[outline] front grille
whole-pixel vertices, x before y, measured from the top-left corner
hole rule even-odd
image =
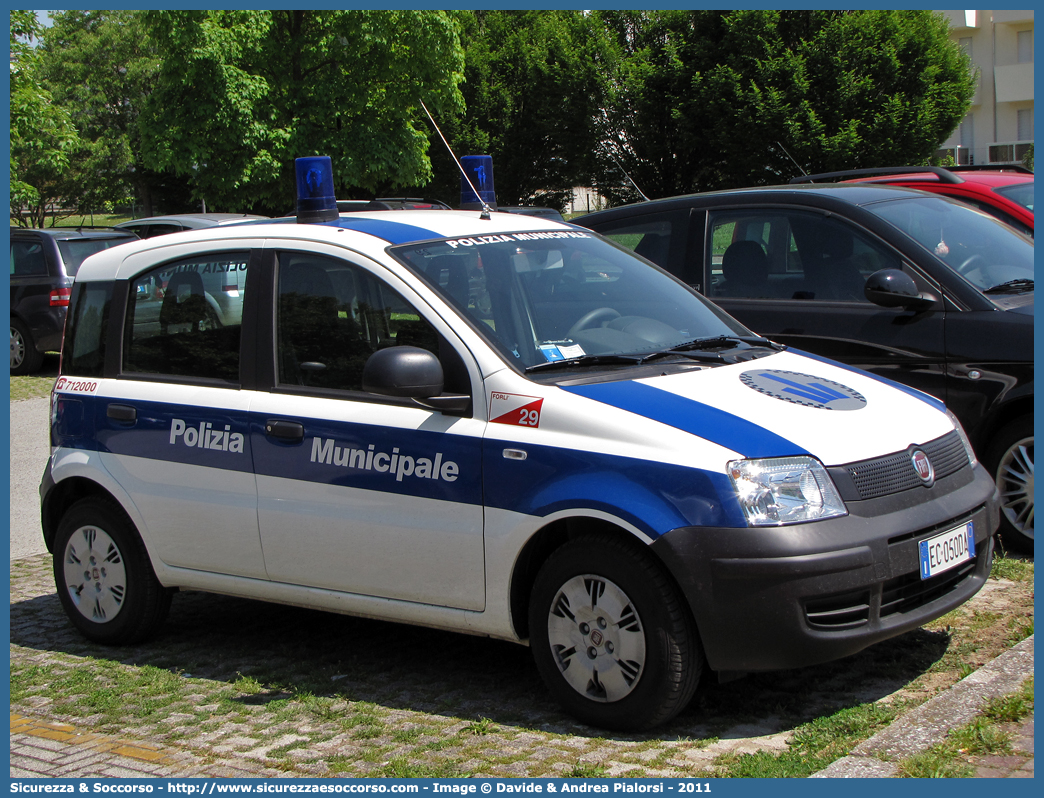
[[[852,479],[861,500],[873,499],[911,489],[923,484],[913,465],[909,450],[842,466]],[[936,481],[957,471],[969,462],[967,454],[958,432],[954,431],[920,446],[934,467]]]
[[[926,580],[921,580],[919,573],[915,572],[888,581],[882,587],[882,602],[880,614],[882,618],[899,613],[904,613],[918,608],[947,594],[956,588],[975,571],[978,557],[984,555],[980,552],[975,558],[954,569],[937,575]]]
[[[912,612],[957,590],[974,575],[978,566],[984,564],[982,558],[992,556],[988,540],[977,545],[976,556],[971,560],[926,580],[921,579],[915,541],[925,539],[943,529],[954,528],[978,516],[980,508],[971,514],[900,536],[899,542],[889,541],[890,551],[893,560],[905,560],[914,569],[883,582],[877,582],[867,577],[869,584],[843,593],[806,597],[802,601],[805,620],[809,628],[829,632],[843,632],[878,623],[886,618]]]
[[[868,623],[870,616],[870,594],[867,589],[855,592],[821,598],[807,602],[805,609],[806,620],[811,627],[834,631],[857,628]]]

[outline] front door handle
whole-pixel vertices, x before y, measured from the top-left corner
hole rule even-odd
[[[265,425],[265,431],[267,435],[277,438],[290,441],[299,441],[303,440],[304,434],[304,429],[303,424],[296,422],[273,419],[268,419]]]

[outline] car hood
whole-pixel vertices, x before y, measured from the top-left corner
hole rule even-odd
[[[941,437],[955,428],[938,400],[916,391],[831,362],[789,352],[784,352],[744,363],[649,378],[562,386],[563,390],[691,434],[748,458],[810,454],[829,466],[853,462],[894,452]]]
[[[1010,311],[1021,314],[1030,316],[1034,316],[1034,296],[1032,292],[1014,295],[991,295],[989,299],[1002,310]]]

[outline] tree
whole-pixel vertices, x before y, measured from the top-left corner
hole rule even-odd
[[[162,60],[156,89],[148,97],[142,117],[142,158],[152,168],[190,176],[195,196],[224,211],[251,209],[283,214],[294,201],[293,159],[318,154],[332,157],[337,186],[373,190],[381,184],[410,185],[425,183],[431,174],[426,125],[418,119],[421,98],[437,113],[458,111],[463,62],[456,24],[449,13],[438,11],[352,11],[149,11],[143,14]]]
[[[600,16],[613,31],[624,56],[608,107],[606,135],[613,139],[613,153],[650,197],[702,190],[783,182],[799,172],[792,158],[807,172],[925,162],[964,116],[975,88],[969,58],[950,40],[943,17],[928,11],[758,11],[695,11],[603,12]],[[619,200],[627,196],[619,168],[607,160],[600,171],[602,192]]]
[[[461,85],[467,111],[460,120],[439,120],[457,155],[491,154],[499,205],[536,204],[564,209],[573,187],[585,181],[595,165],[594,154],[598,146],[598,115],[605,96],[615,51],[604,27],[592,16],[576,11],[460,11],[465,57],[465,82]],[[460,174],[448,155],[432,154],[437,176],[429,192],[455,205],[459,197]]]
[[[154,46],[143,25],[140,11],[76,11],[54,12],[51,27],[44,31],[41,49],[41,73],[56,102],[67,110],[81,134],[81,144],[71,154],[71,167],[66,173],[63,187],[66,200],[86,212],[136,196],[143,204],[143,216],[153,215],[157,200],[167,210],[184,210],[188,199],[187,180],[150,171],[142,161],[139,120],[143,107],[156,82],[160,64]]]
[[[11,58],[10,162],[11,184],[11,216],[19,225],[43,227],[48,207],[60,197],[59,184],[69,162],[68,154],[78,143],[77,133],[65,111],[53,103],[51,95],[39,82],[39,55],[31,45],[32,39],[39,39],[41,27],[32,11],[12,10],[10,40]]]

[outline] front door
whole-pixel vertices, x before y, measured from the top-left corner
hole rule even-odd
[[[920,286],[937,292],[889,246],[847,222],[810,211],[775,208],[746,208],[711,212],[706,257],[708,296],[751,330],[784,344],[872,372],[932,394],[945,402],[946,386],[943,300],[922,311],[880,307],[867,300],[862,290],[867,276],[882,268],[906,269]]]
[[[482,610],[485,596],[481,464],[482,420],[444,415],[406,400],[392,400],[362,391],[362,370],[369,355],[383,346],[410,345],[430,349],[443,361],[448,390],[461,394],[471,389],[460,346],[452,346],[411,302],[365,267],[337,257],[285,250],[275,253],[276,293],[275,341],[276,385],[271,393],[258,393],[251,405],[251,440],[259,500],[258,517],[266,566],[272,581],[471,610]]]

